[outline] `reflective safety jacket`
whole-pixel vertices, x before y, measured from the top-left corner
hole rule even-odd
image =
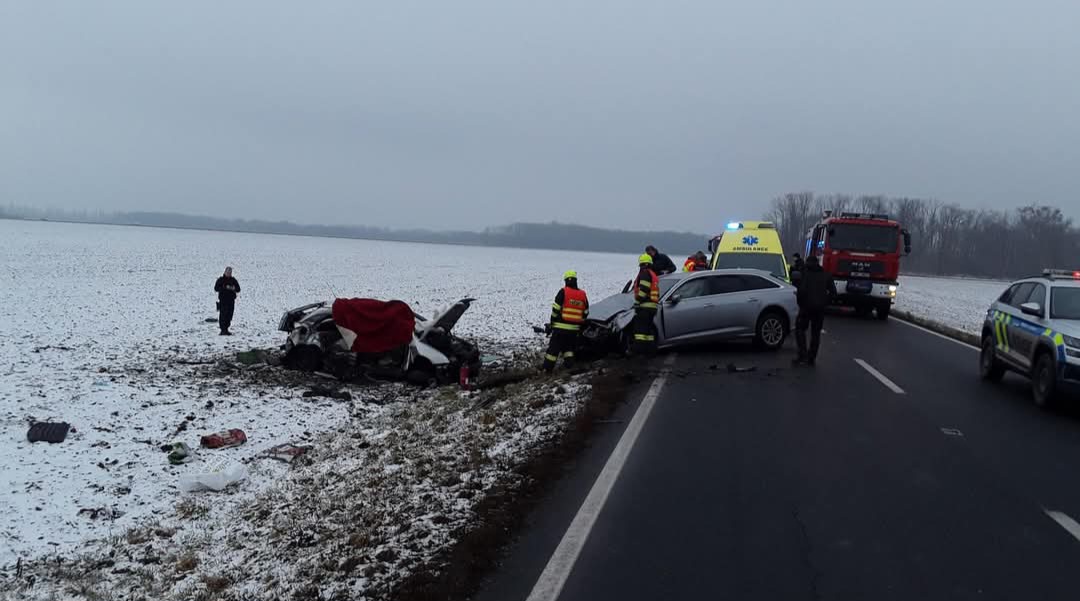
[[[691,272],[695,271],[696,265],[696,261],[694,257],[688,257],[684,263],[683,270],[685,272]]]
[[[647,267],[643,267],[640,271],[636,279],[634,304],[635,308],[650,309],[655,310],[658,306],[660,292],[658,278],[655,272]]]
[[[552,307],[551,323],[553,328],[574,331],[578,331],[588,315],[589,304],[586,293],[580,289],[567,286],[558,292]]]

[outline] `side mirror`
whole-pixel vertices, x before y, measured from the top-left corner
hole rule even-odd
[[[910,255],[912,249],[911,246],[911,235],[909,231],[903,230],[902,232],[904,244],[904,255]]]
[[[1029,302],[1027,303],[1023,303],[1020,307],[1021,311],[1025,314],[1037,317],[1043,317],[1043,310],[1042,306],[1038,303],[1034,302]]]
[[[674,294],[667,300],[667,304],[673,306],[678,304],[681,300],[681,296],[678,294]]]

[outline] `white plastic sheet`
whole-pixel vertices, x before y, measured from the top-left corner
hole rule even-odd
[[[179,485],[181,490],[185,492],[194,492],[207,490],[220,491],[245,479],[248,474],[247,466],[239,463],[235,463],[203,473],[185,474],[180,476]]]

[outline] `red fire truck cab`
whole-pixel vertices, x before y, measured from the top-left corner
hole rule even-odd
[[[833,276],[838,291],[833,303],[854,307],[857,314],[867,315],[874,310],[879,319],[887,319],[896,298],[901,255],[911,254],[911,235],[896,221],[883,214],[845,213],[835,216],[827,210],[821,220],[810,229],[807,236],[805,257],[817,256],[824,270]]]

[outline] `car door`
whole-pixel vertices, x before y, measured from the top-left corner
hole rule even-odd
[[[739,274],[730,274],[712,277],[711,286],[716,299],[715,304],[716,310],[713,319],[717,339],[727,339],[753,335],[756,327],[756,321],[763,305],[761,299],[766,289],[774,286],[758,276]]]
[[[1027,298],[1015,306],[1019,318],[1014,319],[1010,325],[1010,343],[1016,359],[1023,368],[1031,368],[1033,364],[1033,357],[1036,345],[1046,329],[1046,319],[1047,299],[1046,286],[1042,283],[1035,283]],[[1043,310],[1042,315],[1037,316],[1025,314],[1019,306],[1026,303],[1037,303]]]
[[[1025,303],[1036,285],[1032,282],[1024,282],[1019,284],[1010,296],[1008,301],[1000,304],[999,309],[1002,315],[998,316],[1000,333],[1004,340],[999,341],[999,351],[1005,359],[1019,367],[1028,367],[1028,362],[1017,352],[1017,343],[1021,342],[1020,337],[1022,330],[1019,323],[1025,318],[1019,308],[1021,304]]]
[[[711,292],[710,281],[715,276],[699,276],[687,279],[678,284],[664,300],[660,307],[659,324],[664,342],[686,342],[702,340],[711,335],[714,322],[712,316],[716,301]]]

